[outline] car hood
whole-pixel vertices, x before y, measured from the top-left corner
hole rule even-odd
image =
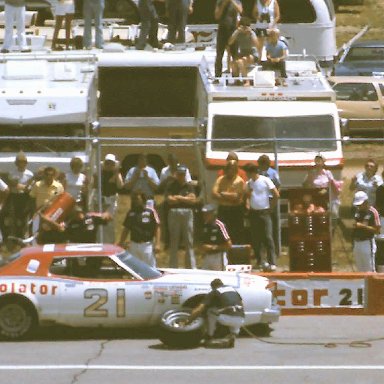
[[[269,281],[267,278],[254,274],[238,272],[227,272],[192,269],[177,269],[163,268],[159,270],[165,272],[163,276],[155,280],[162,283],[199,284],[206,284],[209,286],[213,279],[219,278],[227,285],[237,286],[245,284],[254,287],[265,288]]]
[[[358,76],[372,76],[376,72],[384,72],[384,62],[380,62],[364,61],[358,61],[360,62],[346,63],[336,64],[335,69],[335,76],[351,76],[353,75]]]

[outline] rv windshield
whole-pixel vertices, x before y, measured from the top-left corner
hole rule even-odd
[[[274,152],[274,137],[278,138],[277,147],[277,151],[281,153],[287,152],[328,150],[329,151],[336,150],[337,144],[336,140],[328,140],[335,139],[334,119],[332,115],[299,116],[285,117],[264,117],[221,115],[215,115],[213,119],[212,136],[212,150],[219,151],[228,151],[233,150],[245,152]],[[214,141],[217,139],[234,139],[226,141]],[[241,139],[236,142],[235,139]]]

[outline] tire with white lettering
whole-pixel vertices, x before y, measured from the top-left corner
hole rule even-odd
[[[159,327],[158,334],[159,339],[166,345],[170,347],[183,348],[190,348],[197,347],[200,343],[204,335],[205,328],[204,325],[204,319],[200,317],[194,320],[191,324],[186,325],[182,324],[189,318],[191,311],[190,309],[180,309],[178,310],[171,310],[166,312],[162,315]]]
[[[25,339],[29,337],[37,326],[37,314],[32,304],[23,298],[6,298],[0,301],[0,338],[8,340],[16,340]]]

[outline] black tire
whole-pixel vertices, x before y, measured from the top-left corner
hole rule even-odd
[[[158,333],[158,338],[166,345],[170,347],[181,348],[193,348],[199,345],[204,335],[204,319],[200,317],[195,320],[190,324],[186,326],[180,326],[181,322],[185,321],[189,318],[191,311],[190,309],[180,309],[178,310],[171,310],[164,313],[161,318]]]
[[[37,325],[37,317],[36,312],[32,305],[22,299],[14,298],[6,299],[0,302],[0,338],[8,340],[20,340],[28,338],[34,331]]]

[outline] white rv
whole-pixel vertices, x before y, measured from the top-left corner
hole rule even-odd
[[[96,84],[95,79],[96,57],[91,54],[70,54],[35,53],[31,54],[13,54],[3,55],[0,59],[0,162],[1,172],[5,173],[14,167],[13,163],[16,153],[22,150],[27,154],[30,169],[35,170],[42,166],[53,165],[62,170],[67,169],[71,157],[78,156],[86,161],[86,141],[81,139],[89,134],[89,124],[96,119]],[[77,136],[78,140],[70,139]]]

